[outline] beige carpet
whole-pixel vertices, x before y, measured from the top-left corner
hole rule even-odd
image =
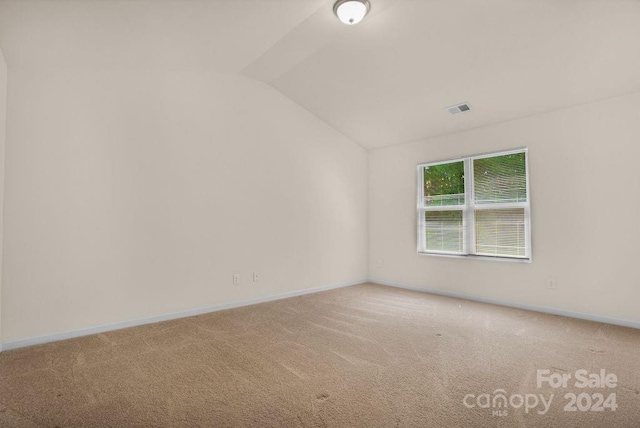
[[[0,353],[0,426],[176,427],[181,426],[281,426],[380,427],[403,426],[438,427],[640,427],[640,331],[367,284],[264,304]],[[618,375],[617,387],[608,389],[576,389],[573,376],[567,388],[536,387],[536,369],[549,369],[553,373],[574,374],[576,370],[605,371]],[[542,403],[536,408],[478,408],[477,396],[502,389],[517,407],[523,394],[555,395],[546,414],[541,415]],[[590,393],[616,394],[618,410],[564,412],[566,393]],[[507,410],[506,416],[491,415],[494,410]],[[486,395],[479,400],[485,406]]]

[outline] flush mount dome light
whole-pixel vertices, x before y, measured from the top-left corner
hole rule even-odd
[[[348,25],[354,25],[360,22],[370,10],[370,4],[368,0],[338,0],[333,7],[334,12],[341,22]]]

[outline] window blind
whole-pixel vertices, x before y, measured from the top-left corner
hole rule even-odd
[[[527,198],[526,161],[524,152],[511,154],[494,156],[476,159],[473,160],[474,192],[474,204],[497,203],[524,202]]]
[[[525,152],[514,153],[473,159],[473,202],[479,208],[475,213],[475,245],[476,254],[497,256],[518,257],[526,257],[526,238],[525,234],[527,191],[527,173]]]
[[[463,211],[427,211],[425,214],[425,231],[426,245],[429,250],[433,251],[452,252],[461,253],[463,249],[464,236],[463,229]]]
[[[477,210],[475,213],[475,230],[476,254],[498,256],[502,256],[525,257],[526,253],[525,236],[525,210],[521,208],[513,209],[497,209]]]

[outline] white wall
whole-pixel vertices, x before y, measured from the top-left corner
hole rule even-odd
[[[5,241],[2,340],[10,341],[314,287],[361,280],[367,277],[367,152],[265,84],[229,75],[178,72],[98,71],[75,69],[24,70],[10,68],[6,181]],[[232,285],[232,273],[242,273],[242,285]],[[260,272],[260,283],[253,284],[250,278],[252,271]]]
[[[640,169],[635,165],[640,153],[640,93],[452,135],[372,151],[368,153],[268,86],[239,76],[175,72],[10,69],[9,90],[2,289],[0,338],[6,342],[308,288],[361,280],[369,276],[373,279],[623,319],[640,321],[636,241],[640,240]],[[523,146],[530,148],[533,237],[533,262],[529,264],[421,256],[415,254],[415,167],[418,163]],[[545,279],[557,278],[558,290],[546,290]],[[230,279],[235,271],[242,274],[242,285],[234,286]],[[249,281],[253,270],[261,274],[260,284]],[[0,91],[6,74],[6,67],[0,67]],[[0,132],[5,128],[0,110]]]
[[[1,351],[2,333],[2,296],[3,292],[2,281],[2,262],[3,218],[4,184],[4,179],[5,173],[4,169],[5,151],[6,125],[7,82],[7,66],[2,52],[0,49],[0,349]]]
[[[640,229],[640,94],[622,97],[451,135],[380,149],[370,153],[370,275],[373,279],[530,305],[542,306],[638,322],[640,318],[640,276],[638,272],[638,247]],[[532,264],[416,255],[416,164],[524,146],[529,147],[533,259]],[[548,290],[545,284],[548,277],[557,278],[557,290]]]

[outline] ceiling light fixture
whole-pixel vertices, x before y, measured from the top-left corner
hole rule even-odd
[[[360,22],[370,10],[370,4],[368,0],[338,0],[334,5],[333,10],[336,16],[345,24],[350,25],[354,25]]]

